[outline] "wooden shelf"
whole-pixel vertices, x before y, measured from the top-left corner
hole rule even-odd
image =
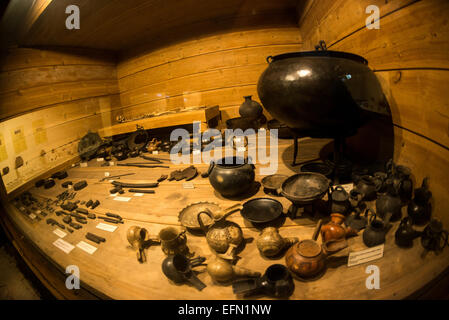
[[[144,119],[122,123],[108,127],[99,130],[99,135],[102,137],[107,137],[120,134],[132,132],[136,130],[137,126],[142,127],[146,130],[167,127],[191,124],[196,121],[201,121],[201,131],[205,131],[208,127],[207,122],[219,115],[219,106],[213,106],[211,107],[207,107],[203,109],[191,111],[182,112]]]
[[[106,238],[106,242],[98,245],[93,243],[98,249],[91,255],[76,247],[67,255],[52,244],[59,237],[52,232],[56,228],[46,224],[45,220],[34,222],[11,206],[6,204],[8,217],[26,238],[38,248],[40,252],[60,270],[65,270],[66,265],[77,265],[81,271],[81,287],[95,289],[95,295],[117,299],[236,299],[231,286],[216,285],[206,272],[199,273],[199,278],[208,286],[201,292],[187,285],[178,286],[166,279],[160,268],[165,256],[159,246],[152,246],[146,252],[148,261],[143,264],[138,263],[134,250],[130,248],[126,238],[127,229],[134,225],[144,227],[152,234],[156,234],[166,226],[179,227],[178,214],[182,208],[193,202],[206,200],[216,202],[225,208],[242,201],[224,199],[211,188],[208,180],[199,176],[192,181],[196,189],[184,189],[181,181],[163,181],[156,190],[156,194],[139,197],[126,193],[122,196],[131,197],[129,202],[114,201],[108,192],[112,185],[108,182],[99,182],[107,170],[112,175],[130,172],[136,172],[122,181],[137,182],[154,181],[162,174],[188,165],[170,165],[170,169],[148,169],[120,167],[102,167],[100,162],[94,160],[86,167],[68,169],[68,179],[75,182],[85,178],[89,186],[77,193],[76,200],[100,199],[101,204],[93,212],[97,214],[112,212],[119,214],[125,219],[113,233],[97,229],[98,220],[90,221],[83,228],[65,236],[64,240],[75,246],[80,241],[90,242],[84,238],[86,232],[92,232]],[[417,238],[413,247],[407,250],[398,248],[394,243],[394,232],[397,227],[397,222],[387,235],[383,259],[349,268],[344,264],[330,266],[321,279],[310,282],[295,281],[296,289],[291,299],[400,299],[410,297],[438,277],[449,265],[449,252],[447,248],[439,255],[429,253],[423,260],[420,256],[423,250]],[[270,265],[276,263],[286,264],[284,258],[272,259],[262,258],[257,249],[255,240],[246,244],[237,265],[262,272]],[[297,236],[301,239],[311,238],[315,223],[308,219],[287,219],[280,229],[281,236]],[[300,161],[313,160],[328,140],[301,139]],[[209,259],[213,256],[204,237],[187,233],[189,250]],[[291,159],[292,153],[291,141],[281,141],[279,148],[280,159],[278,173],[290,175],[298,169],[289,167],[283,159]],[[370,290],[366,289],[366,267],[371,264],[378,266],[381,273],[380,290]],[[259,231],[246,222],[237,212],[228,218],[242,226],[244,238],[257,238]],[[36,197],[53,198],[64,190],[58,181],[56,186],[48,190],[31,188],[31,193]],[[365,249],[361,235],[349,239],[351,252]],[[285,198],[277,197],[286,212],[290,204]],[[208,164],[197,164],[197,169],[202,172],[207,170]],[[253,197],[267,197],[261,188]],[[256,180],[260,182],[259,167],[260,163],[256,167]],[[157,157],[168,159],[168,154],[162,154]],[[49,217],[61,220],[52,213]]]

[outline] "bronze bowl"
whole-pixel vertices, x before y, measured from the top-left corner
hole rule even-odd
[[[281,195],[288,199],[295,205],[303,206],[304,205],[310,204],[316,200],[320,199],[328,192],[331,181],[323,175],[318,173],[308,172],[303,172],[291,176],[284,181],[281,187]]]

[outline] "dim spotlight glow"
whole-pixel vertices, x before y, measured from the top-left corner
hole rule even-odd
[[[307,69],[304,69],[300,70],[297,72],[300,77],[305,77],[311,74],[311,71]]]

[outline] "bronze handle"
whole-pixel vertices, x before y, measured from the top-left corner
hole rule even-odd
[[[214,219],[210,212],[208,211],[202,211],[198,213],[197,218],[199,224],[201,229],[202,229],[204,233],[207,233],[208,229],[204,224],[201,217],[201,214],[205,214],[209,216],[213,221]]]
[[[314,231],[312,238],[315,242],[316,241],[320,232],[322,224],[322,219],[320,219],[317,223],[317,224]]]

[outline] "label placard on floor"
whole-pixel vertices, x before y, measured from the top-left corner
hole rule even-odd
[[[59,229],[56,229],[52,232],[61,238],[65,237],[67,234],[63,231]]]
[[[96,227],[96,228],[106,231],[110,232],[114,232],[117,228],[117,226],[111,225],[104,223],[99,223]]]
[[[350,253],[348,259],[348,267],[349,267],[365,263],[371,261],[379,259],[383,257],[384,248],[384,244],[374,247],[368,249]]]
[[[144,194],[145,193],[134,193],[133,196],[142,197]]]
[[[53,242],[53,245],[60,249],[64,252],[68,254],[76,247],[60,238]]]
[[[80,241],[76,246],[86,252],[90,254],[93,254],[97,249],[97,247],[91,245],[83,241]]]
[[[131,199],[130,197],[126,197],[116,196],[113,200],[117,201],[126,202],[130,201]]]
[[[186,189],[193,189],[195,188],[193,182],[186,182],[184,183],[183,184],[183,188]]]

